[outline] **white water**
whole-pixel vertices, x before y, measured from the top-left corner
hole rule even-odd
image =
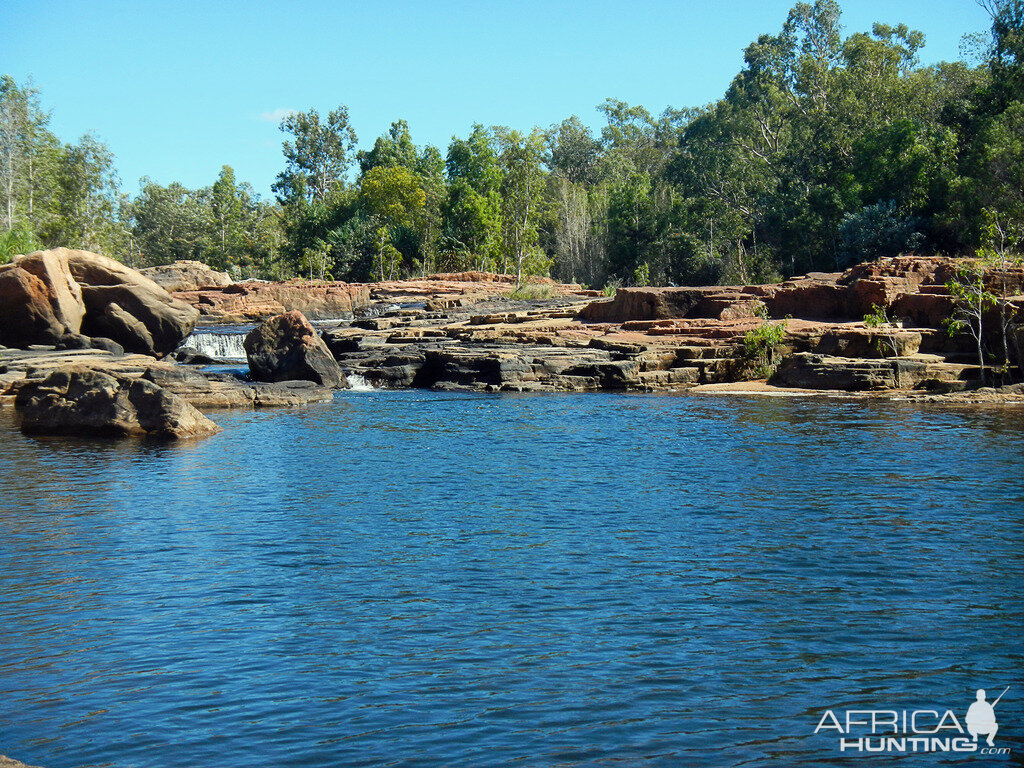
[[[346,377],[352,391],[373,391],[374,387],[363,377],[357,374],[348,374]]]
[[[182,346],[191,347],[203,354],[219,360],[234,361],[243,361],[247,360],[243,344],[245,333],[224,333],[194,332],[184,342]]]

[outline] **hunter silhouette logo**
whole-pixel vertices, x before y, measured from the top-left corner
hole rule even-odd
[[[1008,686],[993,703],[989,704],[986,700],[986,690],[978,689],[976,693],[976,701],[971,704],[967,712],[965,720],[968,731],[976,743],[979,735],[986,736],[988,746],[994,746],[994,738],[998,730],[998,724],[996,720],[994,708],[1009,689]]]
[[[995,700],[989,703],[985,689],[976,690],[976,699],[968,708],[962,724],[953,709],[942,711],[931,709],[900,710],[888,709],[840,710],[839,716],[832,710],[826,710],[813,733],[836,731],[840,752],[867,753],[947,752],[987,755],[1010,754],[1010,748],[998,748],[994,746],[994,739],[999,729],[995,709],[1008,690],[1008,685]],[[984,737],[987,746],[979,746],[979,737]]]

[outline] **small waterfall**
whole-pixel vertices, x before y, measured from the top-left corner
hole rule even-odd
[[[357,374],[348,374],[346,377],[352,391],[374,391],[374,387],[362,376]]]
[[[218,360],[231,361],[243,361],[247,359],[243,344],[246,333],[219,333],[203,331],[198,331],[193,333],[183,342],[182,347],[190,347],[205,355]]]

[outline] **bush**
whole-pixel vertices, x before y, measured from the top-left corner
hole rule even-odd
[[[33,231],[26,224],[19,224],[10,231],[0,234],[0,264],[8,263],[16,255],[27,254],[43,248],[41,244],[37,239]]]
[[[786,336],[786,320],[777,323],[765,322],[759,327],[745,333],[743,354],[746,372],[753,378],[767,378],[771,376],[778,363],[778,350]]]
[[[848,214],[844,217],[838,228],[839,242],[838,250],[840,258],[846,266],[877,258],[893,256],[914,251],[925,238],[918,230],[922,223],[920,218],[901,215],[893,201],[880,201],[857,212]]]

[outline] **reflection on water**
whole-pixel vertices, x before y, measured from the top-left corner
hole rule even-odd
[[[0,697],[0,751],[51,768],[78,766],[439,765],[818,765],[842,762],[833,738],[812,733],[824,709],[967,708],[976,687],[1014,686],[1000,706],[1000,742],[1021,755],[1021,662],[1024,421],[1012,411],[956,411],[842,401],[608,395],[483,397],[412,392],[348,392],[330,404],[295,410],[215,414],[226,431],[201,442],[173,444],[25,438],[0,421],[5,444],[0,480]],[[961,764],[963,755],[917,755],[904,764]]]

